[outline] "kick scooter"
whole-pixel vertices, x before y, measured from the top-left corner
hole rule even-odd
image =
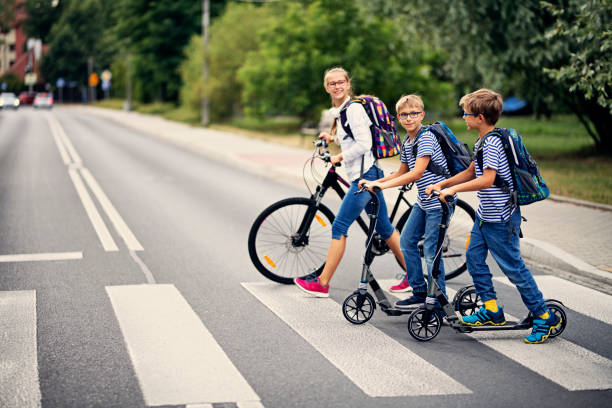
[[[428,293],[425,304],[412,311],[408,320],[408,331],[413,338],[420,341],[429,341],[437,336],[441,328],[442,319],[439,312],[435,310],[437,301],[446,314],[446,318],[450,326],[458,332],[467,333],[478,331],[515,330],[527,330],[533,327],[534,314],[530,313],[520,321],[508,321],[502,325],[471,326],[463,324],[461,319],[455,312],[463,316],[475,313],[481,304],[480,298],[476,293],[475,287],[471,285],[463,288],[457,292],[451,304],[439,287],[436,280],[440,273],[440,244],[443,240],[448,223],[447,217],[449,210],[447,202],[442,202],[442,208],[444,224],[440,225],[436,255],[431,273],[428,279]],[[546,305],[550,313],[554,313],[560,320],[560,325],[549,334],[550,339],[560,335],[566,327],[567,319],[563,305],[560,301],[553,299],[545,299]],[[439,196],[439,192],[434,191],[434,194]]]

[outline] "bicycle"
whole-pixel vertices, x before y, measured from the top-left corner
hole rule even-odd
[[[310,197],[293,197],[281,200],[269,206],[255,219],[248,236],[248,248],[250,257],[257,270],[269,279],[282,284],[293,284],[293,278],[313,274],[320,275],[324,266],[331,238],[331,226],[335,217],[334,213],[321,201],[330,188],[343,199],[350,184],[339,175],[334,166],[330,166],[323,180],[319,182]],[[445,260],[446,276],[447,281],[466,271],[465,256],[475,216],[474,209],[464,201],[457,199],[453,225],[448,231],[442,244],[442,256]],[[413,206],[405,196],[414,183],[399,187],[399,192],[390,215],[390,222],[401,232]],[[328,166],[330,154],[324,140],[315,141],[314,155],[305,162],[304,170],[310,162],[312,175],[316,179],[313,168],[315,160],[323,160]],[[389,252],[389,247],[377,232],[372,239],[372,251],[374,256],[379,256]],[[356,221],[364,233],[368,233],[368,225],[360,215]],[[394,225],[402,202],[408,207]],[[418,245],[423,258],[422,244]],[[310,191],[308,184],[304,176],[305,184]]]

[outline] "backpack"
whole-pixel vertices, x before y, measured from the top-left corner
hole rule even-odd
[[[507,158],[514,186],[514,191],[511,191],[507,183],[497,174],[495,180],[494,185],[510,195],[513,203],[520,205],[527,205],[544,199],[548,197],[550,193],[546,184],[539,171],[537,164],[530,155],[523,143],[522,136],[514,129],[496,128],[490,133],[484,136],[486,137],[495,136],[500,138]],[[483,165],[483,153],[484,137],[476,152],[476,158],[481,169]]]
[[[466,144],[458,140],[445,123],[441,122],[435,122],[435,123],[423,126],[419,134],[428,130],[432,132],[436,138],[440,146],[447,163],[448,171],[443,167],[430,160],[426,169],[433,173],[444,177],[449,178],[467,169],[473,160],[471,151]],[[418,138],[413,145],[413,156],[416,157],[418,146]]]
[[[361,95],[361,96],[351,99],[347,105],[340,111],[340,124],[347,135],[354,139],[350,126],[347,121],[347,110],[350,105],[354,103],[360,103],[364,108],[367,115],[372,123],[370,130],[372,137],[372,153],[376,159],[386,158],[395,156],[400,153],[401,145],[397,130],[393,118],[389,113],[385,105],[379,98],[368,95]]]

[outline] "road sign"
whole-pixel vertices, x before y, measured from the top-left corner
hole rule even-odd
[[[107,69],[102,72],[101,77],[102,81],[110,81],[112,77],[112,73]]]
[[[56,80],[56,86],[59,88],[63,88],[65,85],[65,80],[61,77]]]
[[[89,85],[90,87],[94,87],[98,85],[99,83],[99,78],[97,74],[97,73],[93,72],[89,77]]]
[[[37,74],[35,73],[29,73],[25,75],[24,80],[25,85],[33,85],[36,83],[37,79]]]

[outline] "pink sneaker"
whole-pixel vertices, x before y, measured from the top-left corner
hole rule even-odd
[[[405,277],[399,284],[391,286],[389,290],[396,293],[407,292],[411,291],[412,289],[409,284],[408,280]]]
[[[299,278],[295,278],[294,282],[299,289],[307,293],[317,297],[329,297],[329,285],[323,286],[321,284],[318,277],[312,280],[306,280]]]

